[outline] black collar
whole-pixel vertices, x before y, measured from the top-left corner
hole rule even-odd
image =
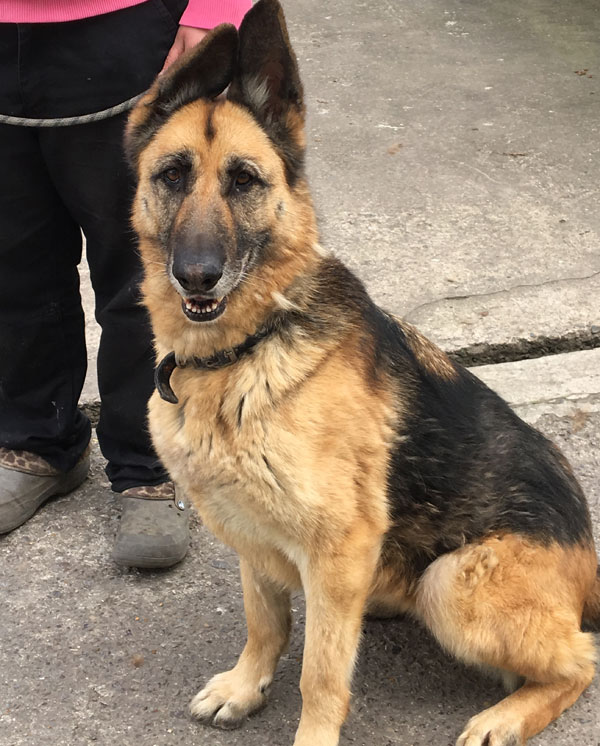
[[[154,378],[155,386],[161,398],[168,402],[178,404],[178,399],[170,386],[170,378],[176,367],[191,367],[204,370],[217,370],[231,365],[238,361],[242,356],[252,351],[256,345],[273,331],[273,325],[267,325],[253,335],[248,336],[242,343],[232,348],[222,350],[209,357],[193,357],[178,363],[174,352],[168,353],[155,369]]]

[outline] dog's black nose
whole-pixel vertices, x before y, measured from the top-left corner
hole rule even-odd
[[[214,230],[196,230],[193,225],[184,225],[181,231],[174,235],[171,251],[172,257],[171,271],[174,277],[188,296],[207,294],[214,289],[223,275],[227,259],[226,244],[222,237],[215,234]]]
[[[173,265],[173,275],[185,291],[191,294],[208,292],[214,288],[222,277],[223,271],[223,266],[213,262],[188,264],[175,262]]]

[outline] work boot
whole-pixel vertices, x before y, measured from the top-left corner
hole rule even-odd
[[[74,467],[69,472],[62,472],[53,467],[38,455],[25,451],[0,448],[0,534],[9,532],[26,522],[46,501],[53,497],[66,494],[78,487],[87,478],[90,462],[88,447]]]
[[[142,568],[167,568],[181,561],[187,552],[189,541],[188,515],[184,501],[176,494],[175,487],[171,481],[155,486],[141,486],[128,489],[121,494],[122,514],[113,555],[114,560],[118,565]]]

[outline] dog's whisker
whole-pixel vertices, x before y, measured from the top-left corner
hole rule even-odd
[[[240,279],[239,284],[244,284],[249,286],[253,288],[264,289],[264,285],[255,278],[247,274],[243,274]]]

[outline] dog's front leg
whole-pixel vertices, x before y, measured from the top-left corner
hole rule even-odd
[[[215,726],[229,729],[238,727],[247,715],[261,708],[266,702],[267,691],[273,677],[277,663],[288,642],[291,626],[290,593],[278,587],[252,568],[248,562],[241,558],[240,565],[248,633],[247,643],[236,665],[232,670],[219,674],[209,681],[205,688],[197,694],[190,704],[191,713],[197,718]]]
[[[308,567],[302,578],[306,597],[306,632],[301,685],[303,708],[294,746],[337,746],[340,730],[349,708],[351,678],[358,647],[362,619],[380,548],[379,538],[366,541],[364,537],[346,538],[343,548],[326,557],[320,556]]]

